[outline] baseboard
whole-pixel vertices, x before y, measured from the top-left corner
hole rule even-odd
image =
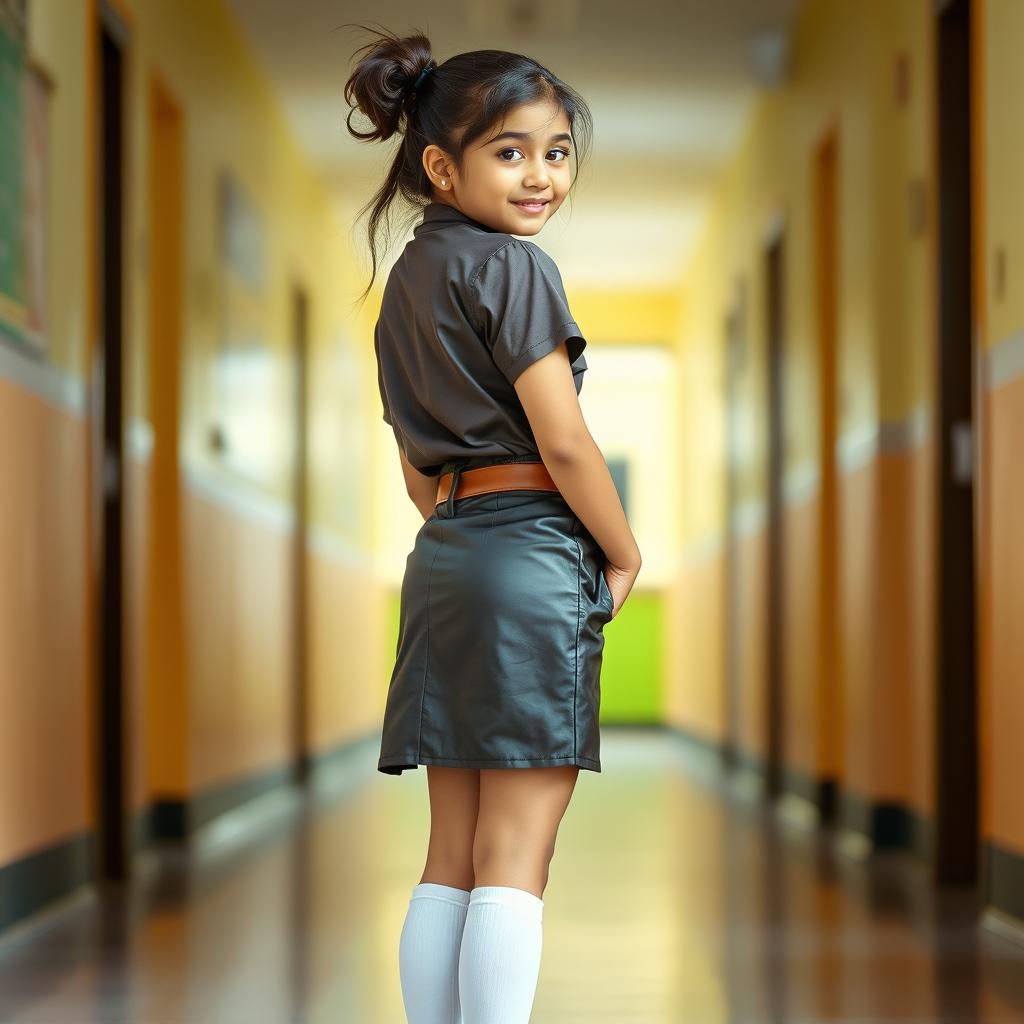
[[[986,902],[1002,914],[1018,921],[1024,926],[1024,856],[992,840],[986,840],[982,843],[984,879],[983,890]]]
[[[835,779],[811,776],[800,768],[785,765],[782,770],[782,799],[798,802],[809,810],[800,820],[814,820],[816,825],[833,825],[850,836],[856,836],[859,844],[866,851],[897,849],[907,850],[930,860],[934,851],[934,822],[903,803],[867,800],[859,794],[843,789]],[[728,770],[725,750],[720,742],[674,724],[666,724],[666,729],[703,755],[707,761],[715,760]],[[765,779],[766,762],[762,755],[740,749],[733,753],[733,768],[749,777]],[[1014,859],[996,853],[994,857],[1000,877],[1015,877]],[[1016,894],[1011,905],[1024,900],[1024,882],[1017,882],[1010,885],[1011,892]],[[746,788],[751,791],[757,787],[751,782]]]
[[[27,855],[0,868],[0,932],[28,916],[69,895],[81,886],[93,882],[95,856],[95,836],[90,832],[82,832],[77,835]]]

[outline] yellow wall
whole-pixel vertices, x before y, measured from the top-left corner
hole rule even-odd
[[[983,695],[981,711],[983,807],[983,832],[1004,849],[1024,856],[1024,808],[1019,785],[1024,766],[1019,737],[1024,726],[1024,645],[1020,623],[1024,622],[1024,540],[1019,526],[1024,519],[1024,480],[1020,471],[1020,447],[1024,429],[1024,290],[1021,286],[1021,267],[1024,262],[1024,205],[1019,184],[1024,177],[1024,141],[1019,130],[1019,99],[1024,85],[1018,42],[1024,37],[1024,6],[1012,0],[986,0],[978,5],[978,80],[981,123],[976,125],[979,155],[976,200],[979,231],[975,250],[979,304],[977,326],[983,354],[978,367],[983,415],[981,473],[981,622],[980,637]],[[1000,254],[1005,269],[1000,283]]]
[[[4,496],[0,535],[0,719],[0,865],[84,830],[92,819],[88,719],[89,561],[89,531],[84,496],[88,435],[85,390],[88,239],[83,211],[88,207],[87,166],[86,52],[83,43],[85,5],[29,4],[29,56],[53,76],[48,274],[49,362],[42,364],[0,344],[0,420],[6,441],[0,449],[0,493]]]
[[[381,628],[375,603],[356,598],[371,582],[372,507],[360,482],[373,473],[365,438],[374,398],[367,336],[371,307],[353,308],[365,271],[352,250],[350,231],[334,215],[328,188],[312,171],[286,123],[268,83],[221,5],[195,2],[171,5],[135,0],[131,94],[145,96],[149,75],[157,71],[183,111],[185,131],[185,246],[180,454],[183,509],[185,640],[190,714],[187,722],[188,792],[285,763],[291,746],[291,655],[292,406],[291,285],[299,282],[310,295],[310,425],[309,661],[311,696],[308,726],[315,749],[322,750],[373,727],[382,697],[376,644],[361,642]],[[220,421],[220,308],[216,221],[218,175],[228,168],[259,211],[265,234],[268,288],[262,326],[270,383],[268,401],[257,410],[265,431],[266,456],[247,478],[223,463],[207,442],[210,427]],[[132,106],[132,237],[138,248],[152,243],[145,221],[146,105]],[[130,265],[132,338],[145,339],[149,284],[143,260]],[[145,422],[146,345],[133,348],[132,412]]]
[[[723,676],[725,479],[724,330],[738,276],[748,287],[745,367],[738,383],[741,418],[739,449],[741,604],[741,744],[759,753],[763,745],[764,654],[750,645],[763,642],[767,413],[764,256],[767,240],[780,224],[784,233],[785,459],[785,736],[787,765],[812,777],[835,775],[863,797],[926,806],[929,774],[927,740],[906,747],[902,730],[927,699],[929,620],[926,592],[896,587],[902,569],[926,579],[928,547],[897,546],[898,563],[884,569],[878,555],[884,531],[899,538],[927,535],[927,410],[930,399],[930,236],[908,230],[908,182],[932,182],[929,5],[923,1],[898,4],[839,1],[807,4],[795,30],[793,71],[787,84],[758,103],[742,145],[721,183],[703,240],[683,285],[686,298],[680,329],[684,463],[684,562],[679,581],[679,625],[671,701],[675,723],[710,738],[722,739],[727,715]],[[819,596],[818,537],[821,442],[813,172],[815,149],[832,127],[838,136],[838,421],[839,597],[841,646],[836,678],[820,679],[813,628]],[[894,63],[901,50],[911,59],[910,104],[900,108],[893,97]],[[899,672],[909,670],[911,699],[901,701],[908,679]]]
[[[724,738],[727,717],[724,687],[723,452],[707,439],[724,435],[723,326],[736,275],[745,275],[750,287],[747,369],[740,383],[747,460],[739,467],[745,528],[741,543],[741,747],[763,753],[764,611],[763,546],[766,439],[763,238],[774,221],[785,224],[786,465],[785,722],[786,765],[813,777],[834,777],[858,797],[933,814],[933,713],[935,620],[934,503],[936,444],[933,434],[936,323],[933,10],[924,0],[898,4],[837,2],[807,4],[796,33],[794,73],[786,87],[760,101],[743,145],[723,182],[692,272],[687,276],[681,328],[686,551],[676,597],[680,629],[672,649],[669,702],[674,723],[715,740]],[[980,422],[979,620],[982,837],[1012,852],[1024,852],[1024,811],[1015,782],[1024,771],[1016,738],[1024,724],[1024,702],[1017,682],[1024,671],[1019,612],[1024,605],[1024,549],[1019,528],[1024,509],[1018,449],[1024,430],[1024,289],[1015,286],[1024,216],[1018,183],[1024,175],[1024,141],[1016,126],[1015,100],[1024,87],[1016,41],[1024,36],[1024,7],[1013,0],[985,0],[976,5],[976,207]],[[819,599],[818,492],[821,465],[813,217],[812,156],[816,143],[833,124],[839,138],[838,539],[839,660],[834,681],[818,676],[817,636],[809,629]],[[906,107],[895,102],[896,58],[902,52],[910,62],[910,94]],[[914,193],[924,200],[925,230],[912,229]]]
[[[324,751],[377,726],[386,682],[376,641],[384,628],[372,576],[376,469],[367,440],[377,401],[371,347],[373,301],[353,307],[367,275],[349,227],[335,217],[332,196],[302,154],[264,77],[220,3],[123,0],[129,36],[126,67],[125,398],[126,664],[130,694],[130,802],[139,809],[154,798],[187,799],[218,784],[285,765],[291,747],[291,469],[287,445],[249,482],[224,469],[206,441],[217,412],[219,293],[216,217],[217,177],[222,167],[232,170],[264,219],[268,283],[262,345],[277,389],[265,412],[275,436],[292,437],[289,285],[301,281],[310,297],[310,380],[309,735],[313,751]],[[92,142],[95,0],[30,3],[29,51],[53,80],[48,274],[50,359],[40,366],[5,348],[0,365],[0,411],[6,437],[27,439],[0,456],[0,487],[7,507],[0,539],[3,576],[0,648],[7,652],[0,675],[0,864],[81,834],[95,823],[92,746],[94,585],[89,515],[88,465],[91,423],[87,411],[93,306]],[[149,405],[150,254],[162,241],[149,222],[149,88],[158,75],[181,108],[184,120],[181,375],[181,430],[179,438],[155,438]],[[178,453],[182,512],[183,677],[168,674],[158,685],[181,693],[153,692],[144,649],[148,623],[167,621],[169,595],[149,593],[152,450],[162,440]],[[186,709],[183,721],[161,715],[172,705]]]
[[[793,77],[758,103],[743,142],[718,189],[701,246],[677,292],[569,293],[590,342],[668,344],[678,352],[682,562],[667,595],[666,708],[671,722],[713,740],[724,739],[729,717],[724,688],[724,325],[738,274],[748,281],[746,364],[740,382],[741,622],[739,740],[744,750],[763,753],[766,436],[763,250],[768,233],[781,223],[785,239],[785,749],[787,766],[812,777],[832,775],[862,798],[932,812],[933,462],[935,188],[931,3],[926,0],[819,0],[806,4],[795,33]],[[376,728],[384,694],[382,624],[374,586],[377,552],[397,516],[417,516],[403,492],[391,431],[381,422],[370,339],[381,286],[356,310],[366,271],[323,183],[310,171],[267,83],[219,2],[122,0],[129,26],[126,275],[128,669],[132,695],[132,803],[137,809],[156,797],[187,798],[213,786],[285,764],[290,742],[290,467],[286,447],[269,453],[257,482],[230,473],[207,445],[218,412],[219,290],[215,203],[218,171],[230,167],[264,216],[269,281],[262,348],[278,390],[265,411],[275,438],[289,437],[290,282],[302,281],[311,299],[309,734],[316,751]],[[92,764],[94,574],[88,491],[94,225],[91,220],[95,0],[30,3],[30,52],[53,78],[48,276],[50,348],[45,366],[0,351],[0,424],[7,438],[27,439],[0,452],[0,485],[7,509],[0,537],[0,651],[0,865],[83,831],[94,824]],[[1024,36],[1024,6],[1013,0],[980,0],[979,264],[983,413],[980,535],[983,831],[1008,848],[1024,851],[1024,812],[1014,784],[1024,770],[1016,738],[1024,724],[1021,630],[1024,496],[1016,455],[1024,428],[1024,289],[1016,287],[1024,227],[1024,147],[1014,105],[1024,86],[1015,42]],[[175,96],[184,117],[181,434],[171,440],[179,458],[182,514],[182,678],[147,679],[146,626],[170,619],[167,594],[147,604],[151,544],[150,275],[148,253],[161,241],[149,220],[147,95],[155,74]],[[814,147],[833,126],[839,138],[839,442],[835,453],[821,453],[813,181]],[[819,595],[820,468],[824,457],[838,460],[840,650],[836,679],[820,679],[814,622]],[[895,61],[901,52],[910,60],[910,97],[905,108],[894,99]],[[918,183],[928,207],[925,231],[911,231],[910,198]],[[183,708],[180,723],[158,712]]]

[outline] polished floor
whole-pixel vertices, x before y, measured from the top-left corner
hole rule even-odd
[[[810,830],[798,804],[768,815],[740,779],[726,785],[716,767],[670,734],[608,728],[603,735],[603,774],[582,772],[561,830],[545,899],[544,950],[532,1024],[748,1024],[966,1022],[985,1024],[1024,1022],[1024,948],[1007,932],[980,926],[970,892],[951,892],[937,899],[920,864],[902,854],[862,858],[855,842]],[[419,880],[428,826],[425,770],[387,778],[375,771],[376,748],[371,741],[359,754],[357,767],[320,782],[309,802],[276,793],[207,828],[188,855],[168,848],[144,857],[138,881],[121,893],[84,894],[0,936],[0,1020],[4,1024],[114,1022],[404,1024],[397,978],[397,945],[410,889]]]

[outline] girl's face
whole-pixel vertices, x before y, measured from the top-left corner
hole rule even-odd
[[[536,235],[562,203],[568,191],[571,178],[569,159],[572,144],[568,116],[555,101],[539,101],[518,107],[508,114],[503,124],[471,143],[464,154],[462,172],[458,172],[437,146],[426,146],[423,156],[424,165],[433,183],[434,200],[454,206],[470,217],[502,232],[523,236]]]

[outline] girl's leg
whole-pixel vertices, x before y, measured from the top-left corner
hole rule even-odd
[[[404,1004],[409,1024],[461,1024],[458,984],[458,958],[472,884],[472,846],[478,805],[479,770],[427,766],[431,811],[431,830],[427,861],[421,880],[413,889],[399,944],[399,968]]]
[[[480,796],[480,770],[473,768],[431,766],[426,766],[428,783],[431,818],[428,852],[421,882],[435,882],[470,890],[474,883],[473,851]]]
[[[554,768],[480,770],[479,809],[473,851],[475,886],[471,892],[459,960],[459,988],[464,1024],[528,1024],[538,979],[541,955],[543,898],[557,831],[574,788],[579,768],[569,766]]]

